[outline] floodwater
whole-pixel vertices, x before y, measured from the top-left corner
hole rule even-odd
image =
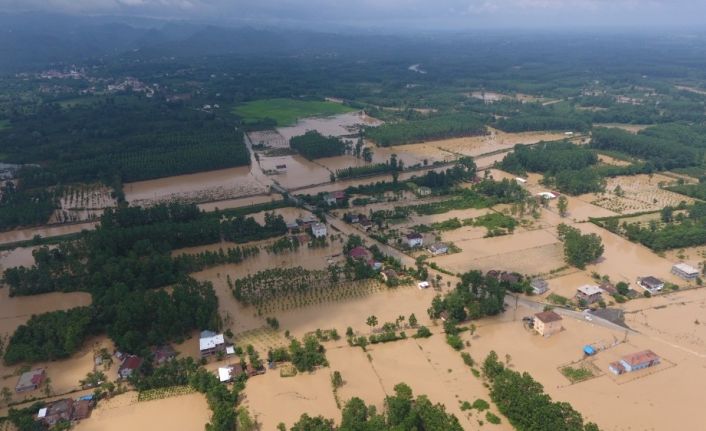
[[[7,251],[0,251],[0,274],[6,269],[19,266],[24,266],[28,267],[33,265],[34,263],[33,251],[40,247],[20,247]]]
[[[186,201],[191,202],[205,202],[230,199],[255,194],[267,192],[267,187],[260,182],[257,177],[251,174],[250,167],[245,166],[163,178],[124,184],[125,198],[133,205],[147,206],[162,202]]]
[[[292,155],[288,156],[268,157],[260,156],[260,165],[264,171],[275,170],[277,165],[286,165],[286,171],[270,176],[272,180],[287,188],[297,188],[331,181],[330,180],[330,172],[323,166],[313,161],[310,161],[298,155]]]
[[[362,111],[326,117],[312,117],[299,120],[296,125],[287,127],[281,127],[276,130],[288,143],[292,137],[302,135],[311,130],[316,130],[323,135],[328,136],[343,136],[357,134],[361,126],[369,127],[382,125],[381,121],[367,115]]]
[[[171,431],[191,431],[202,430],[209,421],[211,413],[209,409],[204,395],[196,393],[167,398],[158,400],[138,402],[136,392],[129,392],[100,403],[97,409],[93,411],[91,417],[78,423],[74,429],[78,431],[113,431],[136,430]]]
[[[22,241],[27,241],[32,239],[38,235],[43,238],[58,236],[81,232],[83,230],[90,230],[94,229],[97,223],[95,222],[89,222],[87,223],[81,223],[65,225],[51,226],[44,226],[31,228],[19,229],[4,232],[0,232],[0,244],[4,244]]]
[[[208,212],[214,211],[218,209],[222,210],[226,209],[239,208],[261,204],[266,203],[281,201],[281,195],[259,195],[248,197],[240,198],[204,203],[197,205],[202,210]]]

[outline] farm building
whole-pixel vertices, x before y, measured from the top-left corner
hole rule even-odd
[[[143,363],[143,359],[137,356],[133,355],[129,355],[125,357],[125,358],[119,368],[118,373],[119,377],[123,379],[129,378]]]
[[[40,368],[41,369],[34,369],[26,372],[21,375],[19,379],[15,389],[17,393],[24,392],[34,390],[39,388],[45,380],[46,376],[45,370]]]
[[[548,284],[544,279],[538,278],[534,278],[530,283],[532,290],[535,295],[540,295],[544,293],[548,290]]]
[[[533,327],[541,336],[548,337],[559,332],[563,329],[561,324],[562,318],[560,315],[553,311],[544,311],[546,312],[541,312],[534,315]]]
[[[652,276],[647,276],[639,279],[638,284],[646,290],[653,294],[660,292],[664,287],[664,282]]]
[[[219,352],[225,352],[226,345],[223,334],[217,334],[211,331],[202,331],[200,335],[199,344],[200,353],[202,358],[216,354]]]
[[[645,350],[643,351],[624,356],[618,361],[611,363],[609,366],[610,371],[617,375],[623,374],[627,372],[631,372],[657,365],[660,363],[660,357],[650,350]]]
[[[321,223],[315,223],[311,225],[312,235],[316,238],[318,238],[325,237],[327,233],[327,228],[325,224]]]
[[[699,270],[683,262],[673,265],[671,272],[676,275],[685,280],[695,280],[699,275]]]
[[[586,301],[587,304],[592,304],[602,300],[602,290],[598,286],[592,285],[583,285],[577,289],[576,297],[580,300]]]
[[[409,246],[410,247],[419,247],[423,245],[423,238],[422,234],[414,232],[406,235],[406,239]]]
[[[447,245],[443,243],[434,243],[436,244],[432,244],[429,248],[429,250],[434,256],[439,255],[447,253],[449,249]]]

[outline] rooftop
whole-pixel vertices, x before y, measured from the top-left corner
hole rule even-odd
[[[415,233],[410,233],[406,235],[407,239],[411,240],[414,239],[421,239],[423,238],[422,234],[414,232]]]
[[[550,310],[550,311],[541,312],[536,314],[535,313],[535,317],[544,323],[549,323],[562,320],[561,316],[555,312]]]
[[[587,296],[591,296],[596,294],[600,294],[603,292],[598,286],[594,285],[583,285],[577,289],[578,291],[579,292]]]
[[[657,277],[650,276],[646,276],[648,277],[644,277],[640,280],[641,284],[645,286],[650,288],[654,288],[660,286],[664,284],[661,280],[656,278]]]
[[[199,341],[199,346],[201,351],[210,349],[214,348],[219,345],[224,344],[225,342],[223,334],[216,334],[210,331],[204,331],[201,333],[201,337]]]
[[[683,263],[678,263],[674,265],[674,268],[688,274],[697,274],[699,273],[698,269],[695,268],[690,265],[687,264],[682,262]]]
[[[652,361],[659,360],[659,356],[650,350],[645,350],[643,351],[637,352],[629,355],[623,356],[622,360],[629,364],[629,365],[634,366],[648,362]]]
[[[371,254],[368,250],[361,246],[356,246],[358,247],[355,247],[349,251],[349,256],[353,258],[360,258],[367,257]]]
[[[34,369],[26,372],[21,375],[17,385],[18,388],[33,386],[39,386],[43,382],[45,375],[45,370],[40,368],[38,369]]]

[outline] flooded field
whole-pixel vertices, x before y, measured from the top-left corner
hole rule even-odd
[[[204,395],[197,393],[150,401],[138,402],[136,392],[129,392],[103,402],[92,413],[91,417],[78,423],[73,429],[77,431],[114,431],[137,430],[172,431],[189,431],[202,430],[210,418],[211,413],[209,409]]]
[[[615,212],[627,214],[648,211],[657,211],[666,206],[677,206],[681,201],[690,204],[694,202],[692,198],[660,188],[660,185],[668,185],[676,182],[674,178],[659,174],[648,175],[641,174],[639,175],[615,177],[607,179],[606,192],[597,194],[593,193],[580,196],[580,199]]]
[[[192,174],[169,177],[125,184],[124,188],[126,200],[132,205],[148,206],[158,203],[179,202],[205,202],[235,198],[253,194],[265,193],[268,189],[256,176],[252,174],[249,167],[232,168]]]
[[[0,251],[0,275],[6,269],[19,266],[24,266],[28,267],[33,265],[34,263],[33,251],[39,247],[20,247],[7,251]]]
[[[654,125],[650,124],[638,124],[616,123],[597,123],[593,125],[595,127],[616,128],[624,130],[632,133],[636,133]]]
[[[276,130],[288,143],[292,137],[302,135],[311,130],[316,130],[323,135],[328,136],[343,136],[356,134],[362,126],[368,127],[382,125],[381,121],[367,115],[363,111],[359,111],[327,117],[317,117],[305,118],[298,121],[296,125],[287,127],[281,127]]]
[[[314,161],[310,161],[298,155],[289,156],[268,157],[260,156],[260,165],[263,171],[276,171],[276,167],[280,165],[286,165],[286,169],[280,171],[275,175],[269,177],[286,188],[299,188],[330,181],[330,172],[323,166]]]
[[[85,223],[80,223],[64,225],[35,227],[33,228],[18,229],[4,232],[0,232],[0,244],[4,244],[30,240],[37,236],[45,238],[70,234],[81,232],[83,230],[90,230],[94,229],[97,223],[95,222],[89,222]]]
[[[239,208],[277,201],[281,201],[281,195],[274,194],[272,195],[263,195],[248,197],[232,199],[220,201],[198,204],[198,206],[201,210],[209,212],[214,211],[218,209],[222,210],[226,209]]]
[[[117,201],[111,196],[111,189],[101,184],[89,184],[87,185],[70,186],[59,200],[60,208],[54,211],[48,222],[50,224],[76,222],[95,220],[101,216],[105,208],[114,207],[117,205]]]

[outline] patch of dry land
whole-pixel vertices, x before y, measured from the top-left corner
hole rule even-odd
[[[211,413],[209,409],[204,395],[196,393],[151,401],[137,402],[137,393],[129,392],[100,403],[98,407],[93,411],[91,417],[78,423],[73,429],[77,431],[114,431],[137,430],[172,431],[191,431],[202,430],[209,421]]]
[[[177,176],[168,177],[124,184],[124,190],[126,199],[131,205],[148,206],[159,203],[180,202],[206,202],[229,199],[268,192],[267,188],[255,175],[251,174],[250,168],[245,166]]]
[[[617,123],[598,123],[593,125],[595,127],[616,128],[624,130],[633,133],[637,133],[640,131],[652,126],[651,124],[639,124]]]
[[[692,198],[660,188],[660,185],[668,185],[676,182],[673,178],[660,174],[649,175],[644,174],[629,176],[622,176],[607,179],[606,192],[581,195],[580,199],[614,212],[628,214],[647,211],[657,211],[666,206],[675,206],[682,202],[689,204],[695,202]]]

